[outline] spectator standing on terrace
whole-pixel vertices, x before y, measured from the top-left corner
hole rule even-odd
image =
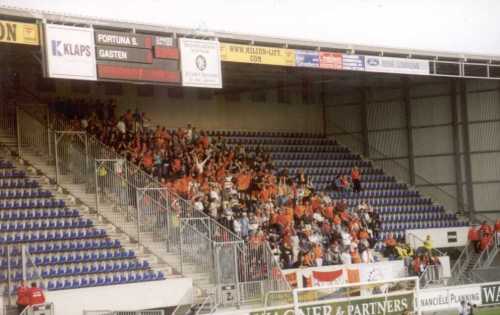
[[[429,254],[430,255],[432,255],[432,251],[433,247],[432,241],[430,235],[427,235],[425,241],[423,242],[423,246]]]
[[[360,192],[361,190],[361,173],[358,167],[354,166],[351,172],[351,176],[353,187],[353,192]]]
[[[397,244],[397,242],[394,238],[394,236],[392,232],[388,234],[388,236],[384,243],[385,243],[386,247],[385,256],[388,257],[393,257],[395,253],[395,248]]]
[[[37,283],[33,282],[31,283],[31,287],[29,291],[30,296],[29,299],[29,305],[34,305],[41,304],[45,303],[45,297],[42,289],[37,287]]]
[[[30,289],[29,287],[25,285],[25,281],[23,279],[20,284],[17,290],[17,298],[16,302],[19,314],[21,314],[24,309],[30,304]]]
[[[496,237],[499,238],[500,238],[500,219],[497,219],[495,225],[495,229]]]
[[[479,253],[480,252],[479,243],[480,238],[479,233],[479,229],[477,229],[473,226],[471,226],[468,232],[468,240],[470,241],[476,252],[477,253]]]

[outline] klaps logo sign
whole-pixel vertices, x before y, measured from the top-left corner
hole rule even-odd
[[[50,24],[45,24],[46,45],[47,67],[49,77],[56,78],[76,79],[85,80],[96,80],[96,62],[94,38],[94,32],[92,28],[84,28]]]
[[[52,40],[52,55],[55,56],[87,56],[87,57],[91,56],[91,49],[89,45],[82,45],[67,43],[63,43],[62,41]]]

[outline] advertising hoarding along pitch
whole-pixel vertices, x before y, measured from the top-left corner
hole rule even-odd
[[[325,69],[342,70],[342,54],[340,53],[328,52],[320,52],[319,55],[319,67]]]
[[[365,56],[365,65],[366,71],[374,72],[395,73],[405,74],[422,75],[427,75],[430,73],[429,62],[430,61],[424,60],[401,58],[387,57],[373,56]]]
[[[39,33],[38,26],[35,24],[14,22],[12,21],[6,21],[0,20],[0,42],[15,43],[20,44],[35,45],[39,45]]]
[[[124,47],[102,46],[96,46],[96,58],[99,60],[108,60],[128,62],[145,63],[152,63],[153,58],[151,50],[144,49],[140,49]]]
[[[500,304],[500,283],[496,283],[494,284],[486,285],[482,285],[481,288],[481,295],[482,305],[485,305]]]
[[[220,43],[221,61],[246,63],[261,64],[287,66],[296,66],[296,61],[295,50],[272,47],[255,46],[227,43]]]
[[[347,299],[343,298],[322,302],[321,300],[316,304],[309,303],[299,306],[300,314],[329,315],[333,315],[340,314],[344,315],[367,314],[375,314],[398,315],[402,314],[406,309],[413,310],[413,304],[414,296],[412,293],[402,294],[389,294],[386,296],[381,296],[369,298],[364,298],[352,297]],[[292,307],[276,308],[269,307],[266,311],[252,311],[249,315],[296,315],[295,311]]]
[[[181,56],[181,66],[183,86],[214,88],[222,88],[221,62],[220,59],[220,46],[218,41],[202,40],[186,38],[181,38],[179,41]]]
[[[297,50],[295,51],[296,57],[296,66],[303,67],[311,67],[315,68],[320,67],[320,57],[319,52],[315,51],[301,50]]]
[[[152,45],[152,36],[150,35],[134,34],[130,33],[116,32],[97,30],[95,32],[95,40],[97,45],[110,46],[116,46],[127,47],[140,48],[151,49]]]
[[[76,79],[85,80],[96,80],[96,64],[94,38],[94,33],[92,28],[86,28],[60,25],[50,24],[45,24],[45,46],[47,62],[47,73],[49,77],[54,78]]]

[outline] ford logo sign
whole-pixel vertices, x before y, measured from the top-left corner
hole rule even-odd
[[[372,66],[378,66],[379,64],[379,60],[374,58],[369,58],[367,61],[368,64]]]

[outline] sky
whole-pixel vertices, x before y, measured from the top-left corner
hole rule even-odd
[[[305,40],[393,48],[455,53],[467,55],[479,55],[500,57],[500,0],[296,0],[42,0],[0,0],[0,6],[4,5],[100,18],[197,29]]]

